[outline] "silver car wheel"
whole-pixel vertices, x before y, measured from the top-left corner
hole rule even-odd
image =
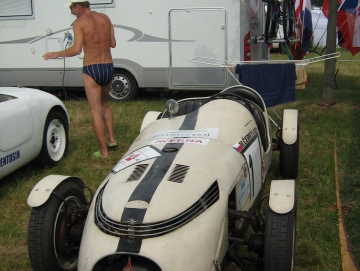
[[[47,132],[47,137],[46,143],[47,141],[47,147],[49,154],[49,155],[54,161],[58,161],[63,157],[65,150],[66,142],[66,138],[65,129],[63,125],[58,119],[55,119],[50,122]]]

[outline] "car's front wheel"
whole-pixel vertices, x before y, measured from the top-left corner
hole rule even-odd
[[[67,153],[68,147],[68,134],[69,126],[66,114],[58,110],[51,110],[48,115],[44,127],[42,147],[40,153],[35,161],[38,165],[42,167],[49,166],[53,166],[57,164]]]
[[[28,251],[32,269],[38,271],[52,271],[75,270],[77,266],[79,249],[85,215],[83,216],[83,220],[79,220],[78,212],[86,203],[86,199],[82,188],[74,182],[69,180],[62,183],[56,188],[46,203],[38,207],[32,208],[29,221],[28,232]]]
[[[281,214],[276,213],[269,208],[267,212],[265,223],[264,252],[263,261],[263,271],[290,271],[294,270],[295,243],[296,225],[296,203],[293,209],[289,213]]]

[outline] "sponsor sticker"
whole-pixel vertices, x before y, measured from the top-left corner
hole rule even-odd
[[[218,137],[219,128],[206,128],[208,129],[194,130],[168,130],[155,133],[152,137],[153,140],[158,139],[163,139],[184,138],[200,138],[217,139]]]
[[[234,144],[233,148],[238,152],[241,152],[244,148],[251,140],[257,133],[257,129],[256,127],[252,129],[254,130],[250,130],[244,137],[242,137],[240,141]]]
[[[131,208],[142,209],[146,209],[150,206],[149,205],[147,202],[140,200],[135,200],[133,201],[127,202],[125,205],[126,208]]]
[[[20,159],[21,155],[20,157],[20,150],[16,150],[18,151],[14,151],[14,152],[9,154],[5,156],[0,158],[0,167],[3,167],[19,159]]]
[[[240,196],[238,200],[238,203],[240,207],[244,202],[248,196],[250,192],[250,187],[249,182],[245,179],[244,178],[239,188],[238,192]]]
[[[116,165],[113,169],[113,172],[117,172],[125,168],[141,161],[147,160],[162,155],[156,151],[152,148],[148,146],[146,146],[133,152],[123,157]]]
[[[171,143],[186,143],[195,144],[206,145],[209,143],[209,139],[199,138],[167,138],[165,139],[156,139],[151,141],[150,144],[150,145],[161,144],[166,143],[164,144]]]

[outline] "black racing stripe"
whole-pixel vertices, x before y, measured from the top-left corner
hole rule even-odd
[[[155,192],[160,183],[170,167],[176,156],[178,152],[167,153],[161,152],[161,155],[157,157],[155,161],[150,169],[147,174],[134,190],[128,201],[131,202],[131,201],[140,200],[149,203]],[[125,208],[120,222],[127,222],[132,218],[132,215],[140,216],[136,214],[136,212],[146,210],[146,209],[129,208]],[[183,144],[176,144],[179,150]],[[142,223],[143,216],[141,220],[136,220],[137,223]]]
[[[143,219],[145,215],[146,209],[130,208],[124,208],[124,210],[121,219],[122,222],[126,222],[135,221],[138,223],[142,223]],[[130,199],[129,201],[131,201]]]
[[[173,162],[183,145],[183,143],[167,143],[164,148],[176,147],[179,151],[175,152],[161,152],[161,155],[156,158],[152,166],[146,175],[133,192],[128,201],[141,200],[150,203],[151,200],[157,189]],[[136,223],[142,223],[146,213],[147,209],[129,208],[124,208],[121,219],[121,222],[128,222],[132,221]],[[124,252],[139,253],[141,248],[141,242],[130,242],[129,239],[120,238],[116,252]],[[194,130],[197,120],[198,113],[199,109],[185,116],[184,121],[178,130]]]
[[[196,126],[198,114],[199,110],[197,110],[185,116],[184,122],[182,124],[179,129],[180,130],[194,130],[195,126]]]
[[[138,254],[140,251],[142,243],[142,239],[126,239],[122,238],[118,244],[118,246],[116,252],[121,252],[134,253]]]

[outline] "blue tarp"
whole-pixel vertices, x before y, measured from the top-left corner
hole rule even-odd
[[[288,102],[292,102],[296,100],[295,91],[296,72],[294,63],[289,63],[285,64],[248,64],[242,65],[240,64],[236,65],[235,73],[239,75],[239,82],[246,86],[251,87],[259,93],[265,102],[266,107],[271,107]]]

